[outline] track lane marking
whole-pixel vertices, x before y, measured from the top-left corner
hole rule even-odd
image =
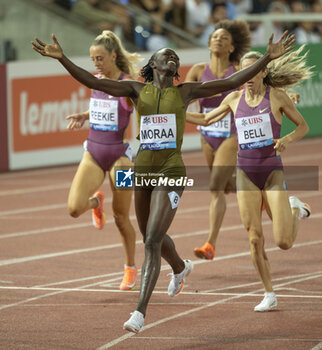
[[[6,260],[0,260],[0,267],[20,263],[22,263],[39,260],[77,254],[97,251],[107,249],[111,249],[123,246],[121,243],[116,243],[114,244],[94,247],[88,248],[77,249],[66,251],[51,253],[44,254],[26,257],[8,259]],[[204,234],[209,232],[207,230],[203,230],[199,231],[194,231],[190,233],[179,234],[175,235],[171,235],[172,239],[181,238],[185,238],[191,236],[195,236]],[[243,229],[245,227],[241,224],[239,225],[234,225],[222,228],[222,231],[227,231],[239,229]],[[318,219],[322,218],[322,213],[319,213],[310,215],[310,220],[314,219]],[[267,220],[262,223],[263,226],[271,224],[271,220]],[[277,247],[272,248],[267,248],[266,251],[279,250],[281,249]],[[302,246],[311,244],[311,242],[305,242],[300,244]],[[142,240],[138,240],[135,244],[143,244]],[[322,239],[318,241],[313,241],[317,244],[322,243]],[[293,248],[298,245],[294,243]],[[217,260],[222,259],[222,257],[218,257]],[[244,253],[250,255],[250,252]]]
[[[233,296],[229,297],[223,299],[190,309],[180,313],[167,317],[146,325],[141,329],[140,333],[145,331],[151,328],[153,328],[159,325],[178,318],[189,315],[193,313],[198,312],[202,310],[210,308],[219,304],[221,304],[237,299],[244,297],[245,295],[259,292],[263,289],[258,289],[248,293],[243,294],[242,296],[238,295]],[[135,333],[130,333],[115,339],[103,345],[95,350],[105,350],[112,347],[117,344],[127,339],[136,335]],[[297,280],[294,280],[293,283],[297,283]]]
[[[10,238],[21,237],[29,235],[60,231],[65,231],[71,229],[77,229],[87,227],[91,227],[93,223],[89,222],[84,223],[74,224],[46,228],[42,229],[38,229],[26,231],[10,233],[6,233],[0,234],[0,239],[5,239]],[[177,210],[176,216],[191,213],[207,210],[209,210],[209,205],[204,206],[200,206],[191,208],[181,209]],[[322,196],[322,191],[316,191],[318,192],[306,193],[307,192],[298,194],[299,197],[304,198],[310,198]],[[227,207],[238,207],[237,201],[233,202],[229,203],[228,202]],[[136,220],[136,215],[130,215],[130,220]],[[113,219],[107,219],[107,224],[115,222]],[[315,215],[313,214],[310,216],[312,217]]]

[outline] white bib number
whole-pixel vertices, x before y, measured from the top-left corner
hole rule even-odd
[[[238,141],[241,149],[249,149],[258,148],[270,145],[274,142],[272,141],[273,135],[271,123],[269,113],[254,116],[239,118],[235,119],[237,131],[238,131]]]
[[[156,115],[151,115],[141,116],[140,125],[140,133],[141,149],[157,150],[166,149],[176,148],[176,114],[158,114]]]
[[[198,128],[201,132],[202,134],[207,136],[219,138],[219,137],[223,137],[227,138],[230,137],[231,131],[231,113],[229,112],[223,119],[219,121],[208,126],[199,126]],[[211,111],[213,109],[211,108],[207,108],[203,107],[203,113],[207,113]]]
[[[170,192],[169,191],[168,195],[172,209],[174,209],[178,207],[180,200],[180,196],[174,191]]]
[[[89,119],[91,128],[96,130],[109,131],[118,131],[118,101],[112,100],[105,100],[101,99],[91,98],[90,101],[90,117]]]

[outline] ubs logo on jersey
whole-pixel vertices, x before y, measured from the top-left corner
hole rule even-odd
[[[167,116],[153,116],[152,119],[152,123],[157,124],[167,123],[168,121],[168,120]]]
[[[167,116],[144,116],[143,119],[142,123],[146,125],[153,124],[158,124],[167,123],[168,121],[168,120]]]
[[[248,124],[246,119],[242,119],[241,123],[243,127],[244,126],[247,126]]]
[[[150,117],[146,116],[143,118],[143,119],[142,123],[146,125],[149,125],[151,122]]]
[[[93,107],[102,108],[111,108],[111,103],[109,101],[103,100],[94,99],[93,102]]]
[[[242,119],[242,123],[241,121],[242,126],[244,126],[244,127],[248,125],[256,124],[261,123],[263,122],[263,118],[261,117],[251,117],[247,119]]]
[[[252,117],[254,118],[249,118],[248,120],[248,124],[251,124],[249,125],[254,124],[261,123],[263,122],[263,118],[261,117]]]

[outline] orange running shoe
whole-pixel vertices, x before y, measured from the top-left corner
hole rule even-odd
[[[194,249],[194,252],[195,256],[202,259],[213,260],[215,256],[215,250],[213,246],[208,242],[206,242],[202,247],[198,248],[198,247]]]
[[[266,207],[264,197],[264,193],[262,190],[262,211],[265,211],[266,209]]]
[[[264,199],[263,198],[262,205],[262,211],[265,211],[266,209],[266,207]]]
[[[99,203],[99,205],[97,208],[93,209],[92,210],[92,218],[93,226],[98,229],[103,229],[106,221],[106,215],[103,208],[104,196],[103,192],[102,191],[98,191],[94,194],[93,198],[97,198]]]
[[[138,268],[125,267],[124,270],[124,276],[122,281],[119,287],[120,290],[132,290],[136,288],[137,269]]]

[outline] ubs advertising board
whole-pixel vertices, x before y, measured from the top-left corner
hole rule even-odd
[[[56,60],[48,58],[35,61],[11,62],[3,66],[1,72],[2,86],[6,87],[7,98],[1,96],[6,102],[1,108],[1,114],[7,115],[7,123],[1,126],[3,136],[1,142],[8,147],[1,147],[1,171],[23,169],[76,163],[80,161],[83,151],[83,142],[87,139],[88,125],[81,130],[75,131],[67,130],[66,116],[75,113],[87,111],[89,106],[90,90],[76,81],[66,71]],[[178,51],[181,62],[180,72],[181,77],[179,83],[183,81],[188,70],[192,64],[210,59],[208,50],[186,50],[182,52]],[[200,149],[200,141],[196,125],[186,125],[183,150]],[[132,118],[126,133],[126,136],[135,152],[138,148],[136,118]],[[93,72],[93,66],[90,58],[72,58],[73,62],[85,69]],[[152,54],[144,53],[142,66],[147,62]]]

